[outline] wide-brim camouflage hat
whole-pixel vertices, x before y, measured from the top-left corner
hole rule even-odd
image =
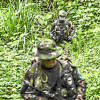
[[[43,39],[45,40],[41,41],[37,47],[37,48],[34,49],[33,54],[35,56],[40,58],[38,59],[47,60],[59,57],[61,55],[62,51],[61,47],[56,46],[56,44],[53,40],[49,39]]]

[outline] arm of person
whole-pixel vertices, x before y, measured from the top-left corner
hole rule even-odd
[[[50,30],[50,36],[53,37],[53,34],[55,30],[56,32],[55,28],[56,24],[57,24],[57,20],[55,20],[52,24]]]
[[[75,28],[69,20],[68,22],[68,26],[70,27],[71,31],[69,35],[69,36],[73,36],[75,32]]]
[[[26,84],[25,83],[26,79],[28,81],[30,81],[30,76],[29,78],[30,71],[28,69],[24,77],[24,79],[22,83],[21,89],[20,90],[20,94],[22,98],[27,99],[29,98],[27,97],[31,97],[30,94],[26,94],[25,92],[29,89],[29,86]]]
[[[36,95],[35,90],[32,89],[30,85],[30,68],[26,73],[23,81],[22,84],[20,92],[21,97],[25,99],[26,100],[30,100],[34,99],[35,100],[49,100],[47,98],[38,96]]]
[[[75,67],[73,73],[74,78],[73,76],[77,90],[77,99],[75,100],[79,99],[77,100],[84,98],[85,97],[86,87],[87,84],[86,81],[78,69]]]

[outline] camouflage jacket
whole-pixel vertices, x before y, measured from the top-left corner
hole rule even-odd
[[[74,35],[75,31],[75,29],[71,22],[67,20],[63,20],[65,21],[62,23],[58,20],[60,19],[58,19],[54,21],[51,26],[50,33],[52,39],[57,40],[57,39],[60,40],[60,39],[64,40],[64,39],[68,40],[69,35],[70,37]]]
[[[24,80],[25,80],[29,81],[31,85],[43,91],[49,91],[49,90],[51,86],[48,81],[51,81],[51,84],[53,84],[53,81],[57,79],[58,73],[61,76],[63,81],[60,82],[62,83],[60,89],[61,87],[60,92],[62,94],[58,94],[61,96],[65,98],[65,100],[76,100],[78,93],[79,94],[83,96],[83,98],[85,98],[86,86],[86,82],[84,78],[76,67],[71,65],[72,64],[66,64],[66,62],[65,61],[57,60],[58,64],[56,65],[55,69],[54,69],[49,73],[50,74],[46,73],[46,70],[48,71],[47,72],[49,72],[47,69],[43,70],[45,69],[42,69],[41,65],[41,61],[39,61],[33,64],[27,71],[25,75]],[[28,87],[26,86],[25,88],[24,81],[20,92],[20,93],[23,98],[27,97],[26,96],[25,92],[28,91],[32,90]],[[61,75],[61,74],[62,70],[64,74]],[[51,100],[53,99],[48,99]],[[67,72],[69,73],[66,73]]]

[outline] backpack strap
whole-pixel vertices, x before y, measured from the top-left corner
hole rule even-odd
[[[73,67],[72,69],[73,66],[69,63],[66,61],[62,60],[58,60],[58,61],[60,64],[60,73],[62,70],[63,69],[67,66],[68,70],[70,70],[72,73]],[[62,68],[61,69],[61,67],[62,67]]]
[[[33,77],[34,73],[37,73],[39,64],[40,61],[36,62],[32,65],[30,69],[31,69],[31,74],[30,77],[31,75],[30,80],[30,85],[33,86]]]
[[[30,80],[30,85],[33,86],[33,79],[36,74],[39,73],[40,77],[42,82],[45,83],[48,81],[48,77],[41,69],[40,65],[40,61],[36,62],[35,62],[30,69],[31,69],[31,72],[30,77],[31,75]],[[46,78],[46,80],[43,80],[42,75],[43,73]]]
[[[56,60],[59,62],[60,66],[60,73],[63,69],[67,64],[67,62],[63,60]]]

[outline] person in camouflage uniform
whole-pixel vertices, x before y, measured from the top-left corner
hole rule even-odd
[[[61,57],[62,49],[59,47],[58,47],[54,41],[50,39],[44,39],[44,40],[40,42],[36,49],[35,48],[33,54],[36,58],[37,56],[40,60],[34,63],[33,64],[27,71],[24,78],[22,86],[20,92],[21,96],[26,100],[86,100],[85,96],[86,88],[86,84],[87,84],[84,78],[76,67],[65,61],[57,59],[60,55]],[[30,86],[37,88],[37,89],[42,91],[46,93],[47,94],[52,94],[52,96],[50,97],[45,97],[36,91],[36,89],[31,89],[31,87]],[[25,93],[28,91],[33,91],[34,93],[35,94],[28,93],[30,94]],[[26,83],[29,83],[30,85],[26,85]],[[56,99],[59,98],[61,99]]]
[[[64,10],[60,10],[59,13],[59,17],[56,21],[55,19],[51,26],[50,33],[51,40],[52,39],[58,44],[56,45],[61,45],[62,44],[67,46],[65,47],[66,46],[63,47],[64,53],[64,55],[67,55],[68,59],[71,55],[70,49],[70,42],[71,44],[72,42],[71,37],[74,35],[75,31],[75,29],[71,22],[66,19],[66,12]],[[66,44],[66,42],[68,42],[69,44]],[[65,42],[63,41],[67,41]],[[67,47],[67,51],[66,49]]]
[[[64,40],[68,42],[72,41],[71,40],[71,37],[74,35],[75,31],[75,29],[71,22],[69,21],[65,18],[66,16],[66,12],[64,10],[60,10],[59,13],[59,17],[56,21],[55,19],[51,26],[50,33],[51,39],[53,39],[58,45],[60,43],[61,44]]]

